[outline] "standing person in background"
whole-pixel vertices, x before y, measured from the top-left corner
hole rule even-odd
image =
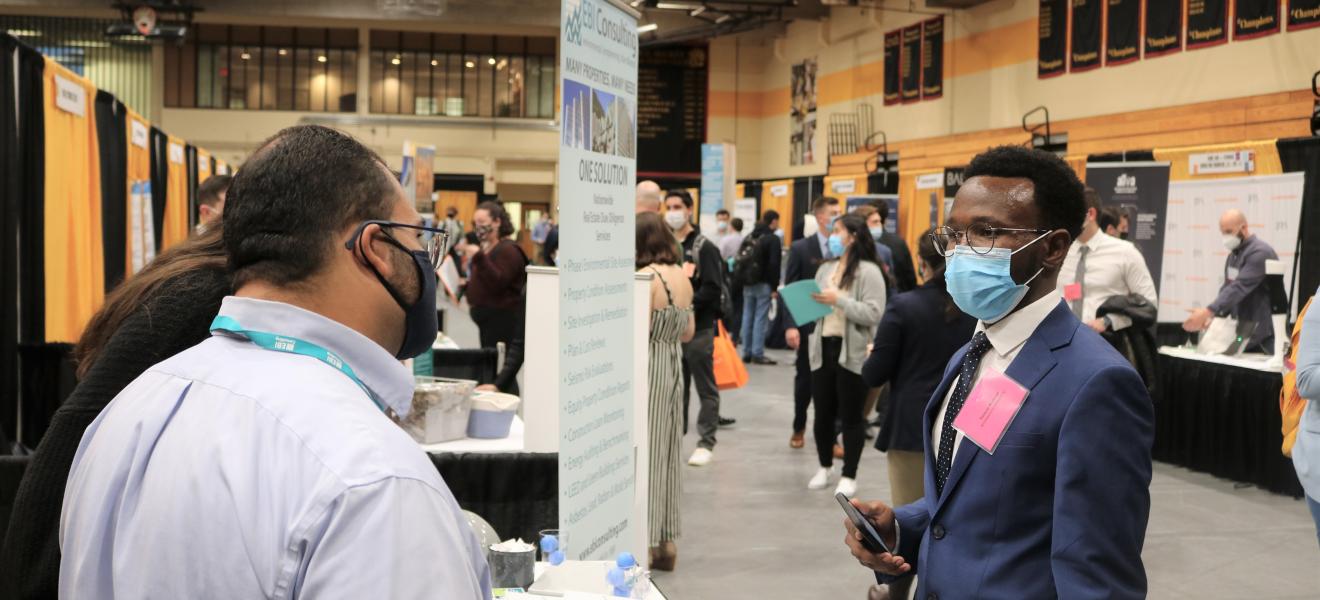
[[[721,279],[724,275],[725,267],[715,246],[696,231],[692,223],[693,200],[685,191],[670,191],[665,200],[665,220],[685,252],[684,269],[694,291],[695,333],[692,339],[683,345],[684,400],[683,405],[684,433],[687,429],[691,382],[695,381],[700,407],[697,420],[697,428],[700,438],[698,446],[687,463],[692,466],[704,466],[712,460],[717,428],[722,424],[720,416],[720,397],[714,374],[713,349],[715,330],[721,299]]]
[[[542,214],[540,218],[533,227],[530,236],[530,238],[534,245],[534,250],[533,255],[539,255],[543,254],[543,249],[550,230],[553,226],[553,223],[548,212]]]
[[[785,285],[801,281],[814,279],[821,264],[831,256],[828,247],[828,240],[833,222],[841,215],[839,201],[834,197],[822,196],[813,201],[812,211],[817,227],[816,234],[793,242],[790,247],[784,278]],[[807,421],[807,411],[812,399],[811,372],[807,344],[801,343],[803,336],[810,336],[814,330],[815,323],[794,323],[790,313],[788,326],[785,332],[786,342],[789,348],[796,350],[794,388],[794,410],[793,431],[789,443],[791,448],[798,449],[803,448],[805,443],[804,437]]]
[[[743,231],[744,229],[744,221],[740,218],[733,218],[730,222],[730,233],[721,238],[718,244],[719,251],[722,258],[727,261],[735,257],[744,239]]]
[[[890,384],[889,405],[874,447],[887,454],[892,506],[902,506],[918,500],[924,495],[924,461],[922,424],[926,408],[941,380],[944,369],[950,359],[972,336],[977,320],[960,311],[945,287],[945,258],[929,240],[935,229],[930,229],[923,236],[924,243],[918,246],[918,269],[924,283],[913,291],[895,294],[890,301],[874,337],[873,348],[863,367],[862,376],[868,387]],[[890,598],[906,598],[912,579],[903,577],[890,585]]]
[[[150,367],[209,338],[209,322],[215,317],[223,298],[232,292],[219,221],[214,226],[163,252],[138,273],[116,287],[89,322],[73,353],[79,381],[71,395],[57,408],[17,490],[0,560],[0,597],[21,599],[56,598],[60,563],[59,529],[60,509],[72,462],[85,430],[115,396]]]
[[[1224,246],[1229,252],[1224,269],[1224,282],[1216,299],[1206,307],[1190,310],[1191,314],[1183,325],[1184,330],[1194,333],[1205,330],[1215,316],[1229,315],[1238,320],[1255,322],[1255,329],[1244,348],[1248,351],[1273,355],[1273,331],[1268,287],[1265,284],[1265,261],[1278,259],[1278,255],[1269,244],[1250,232],[1245,215],[1239,209],[1230,209],[1222,215],[1219,223]]]
[[[1119,239],[1126,239],[1119,229],[1120,223],[1124,220],[1123,215],[1118,207],[1108,206],[1102,206],[1095,220],[1099,229],[1107,235]]]
[[[439,227],[448,234],[451,245],[455,243],[462,238],[464,230],[464,225],[458,217],[458,209],[454,206],[450,206],[446,208],[446,218]]]
[[[730,226],[731,216],[728,210],[724,209],[719,209],[716,214],[716,231],[715,240],[717,243],[730,234]]]
[[[671,572],[676,564],[677,552],[675,542],[680,533],[680,517],[682,421],[682,343],[691,340],[695,332],[695,320],[692,310],[693,290],[677,260],[671,231],[661,217],[651,212],[636,216],[636,266],[638,271],[652,273],[648,363],[648,396],[650,453],[649,476],[649,543],[652,569]]]
[[[1297,344],[1297,355],[1295,377],[1296,392],[1307,404],[1301,417],[1292,451],[1294,467],[1305,492],[1307,504],[1317,528],[1317,537],[1320,538],[1320,307],[1314,306],[1307,309],[1302,321]]]
[[[823,489],[828,483],[834,458],[835,428],[836,417],[842,422],[844,466],[836,491],[850,497],[856,493],[856,475],[865,439],[863,405],[868,391],[860,373],[869,347],[884,312],[886,292],[884,277],[876,261],[874,245],[864,220],[854,215],[846,215],[836,220],[829,242],[832,259],[821,266],[814,278],[822,291],[812,296],[817,302],[835,308],[830,314],[817,321],[808,343],[812,381],[812,395],[815,401],[814,434],[820,468],[807,485],[810,490]]]
[[[516,337],[521,337],[525,318],[525,303],[526,267],[529,261],[519,246],[508,238],[515,232],[506,210],[499,203],[487,201],[479,205],[473,216],[473,226],[479,243],[466,246],[465,250],[470,259],[466,293],[472,319],[478,327],[481,347],[493,348],[501,342],[508,348]]]
[[[200,184],[197,189],[198,213],[198,221],[196,229],[198,233],[202,233],[212,226],[218,224],[223,212],[227,192],[231,182],[231,176],[225,175],[213,175]]]
[[[1131,319],[1116,312],[1097,318],[1097,309],[1112,297],[1136,295],[1153,307],[1157,305],[1157,292],[1145,261],[1132,243],[1114,238],[1102,232],[1097,218],[1103,210],[1098,193],[1088,187],[1083,194],[1087,211],[1081,232],[1070,248],[1061,269],[1058,286],[1076,317],[1098,333],[1123,330],[1132,324]]]
[[[910,250],[906,242],[897,234],[889,232],[885,226],[889,217],[890,207],[886,201],[880,200],[872,204],[877,210],[883,232],[878,241],[890,248],[894,267],[893,272],[898,292],[904,292],[916,288],[916,275]]]
[[[559,247],[559,227],[557,223],[552,221],[552,225],[546,236],[545,242],[542,248],[542,264],[546,266],[555,267],[557,264],[557,255]]]
[[[884,235],[884,222],[880,216],[880,212],[873,206],[868,204],[857,207],[852,212],[866,221],[870,233],[875,243],[878,261],[885,273],[890,297],[896,292],[896,281],[893,275],[894,265],[893,251],[886,245],[878,240]]]
[[[233,182],[224,219],[224,243],[235,291],[223,300],[208,339],[152,367],[121,391],[85,432],[70,473],[61,518],[61,598],[143,598],[161,595],[183,598],[360,597],[490,599],[492,587],[484,553],[465,517],[425,453],[387,414],[407,415],[411,408],[413,376],[399,361],[429,349],[437,333],[434,266],[443,253],[443,231],[418,226],[422,219],[379,157],[346,134],[320,126],[298,126],[283,130],[251,155]],[[422,232],[438,233],[423,247]]]
[[[741,338],[744,342],[743,361],[760,365],[776,365],[775,361],[764,356],[764,351],[770,305],[780,278],[782,250],[782,240],[773,233],[779,228],[779,213],[774,210],[767,210],[749,237],[744,241],[735,265],[734,276],[743,287],[744,308],[741,320]]]
[[[648,180],[637,183],[636,190],[636,213],[650,212],[658,214],[662,212],[662,207],[663,195],[660,187],[655,181]]]

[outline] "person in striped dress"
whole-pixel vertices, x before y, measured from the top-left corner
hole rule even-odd
[[[692,306],[693,290],[678,261],[671,231],[657,213],[638,213],[636,219],[636,267],[638,271],[652,273],[648,366],[650,463],[649,468],[649,539],[652,570],[673,571],[678,553],[674,541],[680,533],[679,509],[682,423],[682,343],[691,339],[696,331]]]

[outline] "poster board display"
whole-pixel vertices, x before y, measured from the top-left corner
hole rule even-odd
[[[1145,259],[1149,271],[1158,291],[1160,291],[1162,264],[1164,260],[1166,215],[1169,207],[1169,182],[1170,164],[1166,162],[1130,162],[1126,163],[1088,163],[1086,167],[1086,184],[1097,191],[1104,206],[1117,208],[1127,216],[1129,224],[1129,240],[1133,243]]]
[[[605,560],[630,549],[638,526],[631,512],[635,504],[634,385],[633,311],[634,249],[634,188],[636,181],[636,132],[638,59],[637,12],[620,2],[600,0],[563,0],[561,4],[560,57],[559,72],[564,130],[559,151],[558,193],[561,239],[559,255],[558,366],[556,375],[559,403],[559,526],[569,560]]]
[[[1224,266],[1228,252],[1222,244],[1218,221],[1223,212],[1236,207],[1246,215],[1250,231],[1274,248],[1284,266],[1285,289],[1291,289],[1296,243],[1298,239],[1304,179],[1304,172],[1195,181],[1174,181],[1169,186],[1168,212],[1165,230],[1165,245],[1161,276],[1158,282],[1160,298],[1159,322],[1184,322],[1189,310],[1205,306],[1214,300],[1224,280]]]

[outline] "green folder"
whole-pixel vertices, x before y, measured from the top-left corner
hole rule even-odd
[[[778,291],[783,299],[788,310],[797,324],[804,325],[815,321],[824,317],[833,311],[833,307],[819,303],[813,299],[810,295],[820,293],[821,289],[814,280],[803,280],[785,286]]]

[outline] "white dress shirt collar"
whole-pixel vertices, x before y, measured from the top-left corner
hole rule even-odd
[[[406,416],[411,406],[414,383],[412,373],[382,347],[357,331],[324,316],[286,303],[233,296],[224,298],[218,315],[231,317],[245,329],[287,336],[317,345],[342,357],[365,386],[382,402],[400,416]],[[214,335],[229,335],[217,331]]]
[[[985,333],[995,352],[1002,357],[1007,357],[1024,344],[1040,325],[1059,304],[1061,297],[1057,290],[1052,290],[1043,297],[990,325],[979,321],[976,330]]]
[[[1115,238],[1109,236],[1102,231],[1096,231],[1094,235],[1086,242],[1077,241],[1077,245],[1089,247],[1093,251],[1111,241]]]

